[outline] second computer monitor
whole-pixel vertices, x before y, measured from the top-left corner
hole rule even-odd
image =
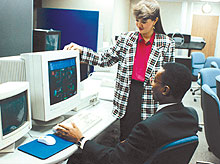
[[[50,30],[38,29],[34,29],[33,32],[33,50],[34,52],[47,51],[56,50],[60,50],[61,36],[61,31],[55,30]]]
[[[0,85],[0,150],[3,149],[12,144],[29,132],[32,127],[31,116],[30,98],[29,87],[29,83],[27,82],[9,82],[1,84]]]

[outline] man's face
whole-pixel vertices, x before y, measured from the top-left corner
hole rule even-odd
[[[153,98],[155,101],[159,101],[160,102],[162,100],[163,96],[162,94],[164,87],[165,84],[162,82],[162,76],[165,70],[164,69],[160,69],[157,73],[154,79],[151,79],[152,90]]]

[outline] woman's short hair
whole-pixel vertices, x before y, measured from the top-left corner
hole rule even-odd
[[[158,20],[156,24],[155,25],[155,32],[165,34],[165,33],[163,29],[160,17],[160,7],[157,1],[155,0],[142,0],[136,4],[133,9],[133,13],[136,19],[140,19],[145,20],[150,19],[155,21],[158,16]]]

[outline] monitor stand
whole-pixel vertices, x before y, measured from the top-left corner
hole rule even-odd
[[[12,144],[0,150],[0,153],[13,153],[15,149],[15,143],[12,143]]]
[[[46,126],[44,127],[48,126],[52,126],[57,125],[57,124],[62,122],[63,120],[64,122],[65,117],[64,116],[60,116],[56,118],[49,121],[44,121],[36,120],[32,120],[32,125],[35,126]]]

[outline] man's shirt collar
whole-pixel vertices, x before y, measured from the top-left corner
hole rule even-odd
[[[168,104],[163,104],[159,105],[156,112],[157,112],[163,108],[171,105],[178,104],[176,103],[166,103]]]

